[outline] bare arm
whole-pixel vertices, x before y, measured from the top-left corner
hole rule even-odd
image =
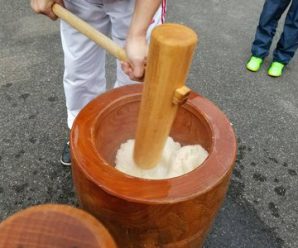
[[[122,65],[122,68],[129,77],[134,80],[138,80],[142,78],[144,73],[144,67],[146,59],[147,54],[147,50],[146,33],[149,26],[151,22],[153,17],[161,3],[161,0],[136,0],[135,10],[130,27],[128,35],[125,49],[129,59],[128,63],[124,62]]]
[[[57,18],[57,16],[53,13],[52,8],[53,4],[56,3],[60,4],[60,5],[64,6],[64,4],[63,0],[31,0],[31,6],[33,10],[37,13],[38,13],[46,15],[53,20],[56,20]]]

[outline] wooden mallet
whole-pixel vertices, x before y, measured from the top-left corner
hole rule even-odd
[[[165,143],[170,132],[179,104],[185,102],[191,90],[185,86],[186,79],[198,39],[196,33],[191,29],[179,24],[163,24],[153,30],[150,43],[141,104],[138,120],[135,145],[134,150],[134,160],[138,166],[145,169],[154,167],[157,164],[161,157]],[[121,61],[127,61],[126,52],[113,41],[85,22],[58,4],[53,4],[53,11],[57,16],[88,37]]]

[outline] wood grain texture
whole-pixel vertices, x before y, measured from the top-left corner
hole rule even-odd
[[[53,205],[49,204],[32,207],[17,213],[0,224],[0,247],[3,248],[63,248],[75,248],[117,248],[110,234],[100,222],[90,215],[81,210],[69,206],[61,205]]]
[[[233,130],[227,118],[215,105],[205,98],[193,92],[189,96],[187,102],[178,109],[178,113],[171,129],[171,136],[177,141],[183,144],[200,144],[209,152],[209,156],[201,166],[191,172],[175,178],[162,180],[150,180],[133,177],[116,170],[114,166],[115,155],[121,143],[135,135],[137,117],[140,105],[142,85],[131,85],[112,90],[96,98],[81,111],[74,123],[70,138],[73,178],[78,198],[82,207],[95,216],[108,228],[115,239],[119,247],[192,247],[196,248],[201,247],[225,196],[236,156],[236,142]]]
[[[164,24],[154,29],[151,36],[146,72],[139,116],[136,134],[136,140],[134,150],[134,159],[137,165],[142,168],[153,168],[159,161],[177,111],[178,105],[172,102],[177,100],[177,96],[175,96],[176,90],[183,87],[185,83],[191,63],[195,47],[197,43],[197,35],[191,29],[179,24]]]

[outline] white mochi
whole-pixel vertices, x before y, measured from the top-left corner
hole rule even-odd
[[[179,176],[187,173],[193,170],[202,164],[207,157],[208,153],[202,146],[198,145],[191,145],[182,147],[179,143],[174,141],[171,137],[169,137],[164,148],[161,159],[155,167],[151,169],[142,169],[136,165],[133,159],[133,150],[135,141],[130,139],[121,145],[117,153],[116,158],[116,169],[125,173],[129,175],[146,179],[165,179]]]

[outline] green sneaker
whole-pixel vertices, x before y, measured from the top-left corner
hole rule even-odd
[[[247,63],[246,66],[247,69],[253,72],[255,72],[259,71],[263,63],[263,59],[262,58],[254,57],[256,56],[251,56],[251,57]]]
[[[283,70],[285,66],[285,65],[279,62],[273,61],[270,66],[268,70],[268,75],[274,77],[278,77],[282,76]]]

